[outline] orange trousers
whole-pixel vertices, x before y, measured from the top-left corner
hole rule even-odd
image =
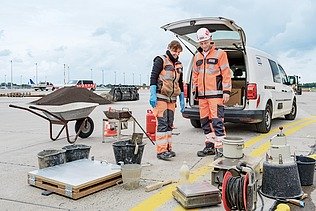
[[[220,139],[225,136],[224,117],[224,112],[223,99],[221,98],[210,98],[206,99],[199,99],[199,104],[200,118],[201,126],[203,130],[205,135],[210,134],[210,133],[214,134],[216,138],[220,138]]]
[[[175,107],[176,103],[170,103],[163,101],[158,100],[156,106],[153,110],[153,112],[157,119],[156,136],[156,150],[157,154],[173,150],[172,149],[172,134],[174,118]]]

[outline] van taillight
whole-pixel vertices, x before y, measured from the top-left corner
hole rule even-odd
[[[250,100],[257,99],[257,85],[255,83],[251,83],[247,85],[247,99]]]
[[[189,84],[184,84],[183,87],[184,97],[187,98],[188,98],[188,91],[189,89],[188,88]]]

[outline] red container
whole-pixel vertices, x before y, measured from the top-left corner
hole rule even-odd
[[[147,110],[146,119],[146,130],[147,134],[155,134],[156,132],[156,118],[153,113],[152,110],[148,109],[150,110]]]

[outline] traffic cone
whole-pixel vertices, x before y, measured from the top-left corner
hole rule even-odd
[[[109,122],[105,122],[104,129],[104,136],[106,137],[117,136],[117,130],[115,129],[115,125],[111,125]]]

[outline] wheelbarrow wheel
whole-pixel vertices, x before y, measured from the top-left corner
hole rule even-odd
[[[87,120],[83,126],[81,131],[80,132],[78,136],[82,138],[86,138],[90,136],[92,133],[94,129],[94,125],[93,120],[89,117],[87,117]],[[85,119],[79,119],[81,120],[77,120],[75,126],[75,132],[78,133],[78,130],[79,132],[81,126]]]

